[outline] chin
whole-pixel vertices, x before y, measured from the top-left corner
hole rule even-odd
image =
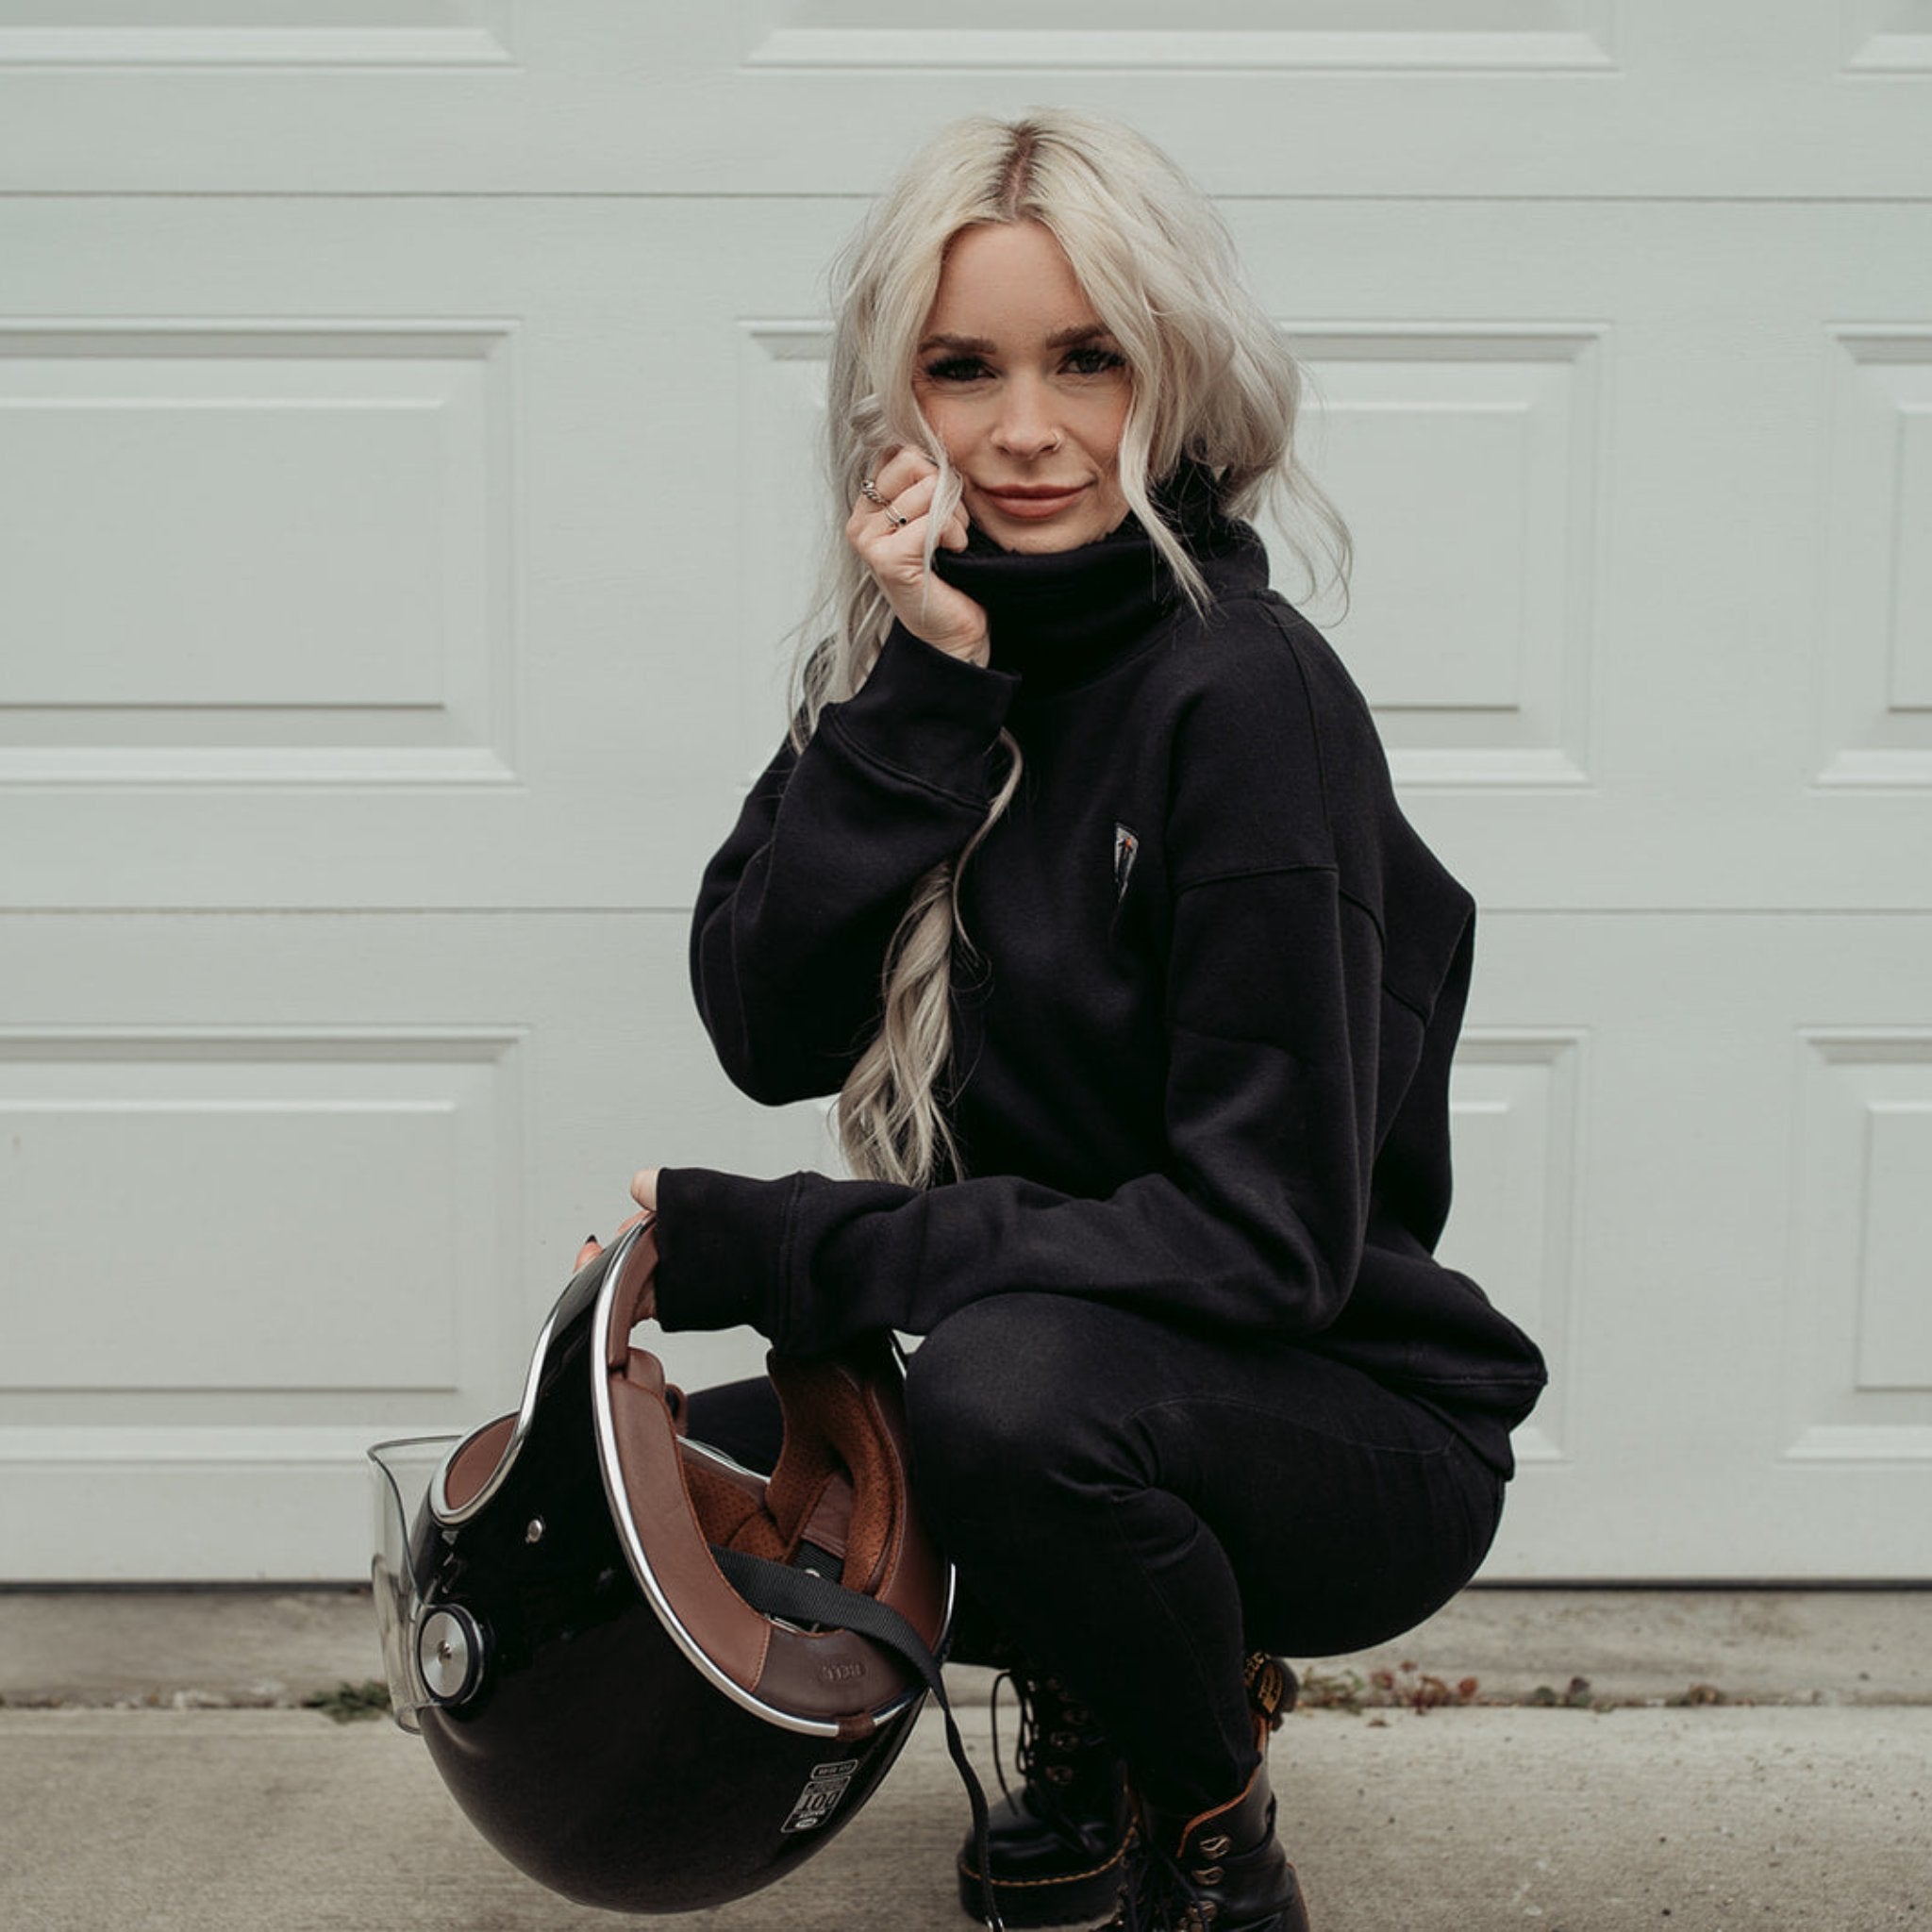
[[[990,529],[989,533],[1003,549],[1014,554],[1053,554],[1071,550],[1093,541],[1106,533],[1097,529],[1047,530],[1024,526],[1016,528]]]
[[[1097,514],[1091,509],[1082,515],[1036,524],[1002,516],[996,511],[980,511],[975,519],[988,535],[1003,549],[1015,554],[1054,554],[1072,550],[1099,541],[1112,531],[1127,515],[1124,503],[1115,512]]]

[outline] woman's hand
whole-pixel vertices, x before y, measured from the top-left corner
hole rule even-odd
[[[657,1207],[657,1187],[659,1169],[655,1167],[637,1171],[630,1184],[630,1194],[639,1207],[655,1217]],[[657,1311],[654,1288],[646,1284],[636,1309],[636,1320],[641,1321],[654,1319]],[[579,1268],[602,1250],[602,1245],[593,1235],[585,1244],[575,1264]],[[639,1216],[621,1224],[617,1232],[621,1236],[643,1217]]]
[[[633,1177],[630,1188],[631,1196],[644,1211],[621,1224],[612,1239],[618,1239],[650,1216],[655,1219],[658,1168],[639,1170]],[[604,1252],[605,1244],[593,1233],[582,1243],[573,1265],[575,1271],[580,1271]],[[635,1320],[641,1321],[655,1318],[657,1310],[654,1287],[646,1282],[637,1305]]]
[[[901,448],[891,452],[870,479],[872,491],[856,499],[844,534],[880,586],[899,621],[914,635],[940,649],[971,663],[984,665],[989,661],[988,626],[985,610],[961,591],[927,572],[924,558],[928,522],[940,475],[935,465],[914,449]],[[940,547],[958,551],[966,547],[968,520],[962,507],[956,508],[939,539]]]

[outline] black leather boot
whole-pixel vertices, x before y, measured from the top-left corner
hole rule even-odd
[[[1122,1860],[1131,1824],[1123,1760],[1090,1711],[1058,1683],[1016,1668],[1008,1674],[1020,1698],[1021,1715],[1017,1762],[1024,1783],[991,1808],[988,1860],[1000,1916],[1009,1926],[1041,1926],[1090,1922],[1117,1895],[1122,1880]],[[970,1915],[981,1916],[983,1895],[975,1843],[969,1835],[958,1859],[960,1901]]]
[[[1310,1932],[1298,1878],[1274,1836],[1275,1807],[1263,1761],[1239,1797],[1200,1813],[1169,1812],[1145,1802],[1140,1807],[1140,1827],[1128,1852],[1124,1884],[1114,1917],[1095,1932]]]
[[[991,1809],[989,1862],[1000,1914],[1009,1926],[1039,1926],[1090,1922],[1118,1897],[1124,1878],[1123,1857],[1132,1823],[1123,1759],[1089,1712],[1052,1680],[1034,1677],[1022,1667],[1008,1673],[1023,1705],[1018,1761],[1024,1784]],[[1286,1662],[1257,1651],[1244,1660],[1244,1677],[1257,1748],[1265,1754],[1269,1736],[1296,1703],[1297,1682]],[[958,1856],[959,1897],[969,1915],[980,1917],[983,1896],[974,1844],[970,1836]]]

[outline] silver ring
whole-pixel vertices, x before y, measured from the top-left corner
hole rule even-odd
[[[888,502],[878,491],[875,478],[868,475],[860,484],[860,492],[865,498],[880,508],[888,508]]]
[[[884,512],[895,529],[904,527],[909,523],[910,519],[897,511],[890,503],[883,505]]]

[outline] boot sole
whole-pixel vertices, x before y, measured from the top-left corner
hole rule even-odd
[[[1125,1844],[1106,1862],[1088,1871],[1057,1877],[1017,1881],[992,1880],[993,1897],[1002,1920],[1008,1926],[1024,1927],[1063,1925],[1089,1921],[1112,1909],[1119,1893]],[[957,1864],[961,1907],[969,1916],[983,1923],[983,1887],[979,1876],[962,1858]]]

